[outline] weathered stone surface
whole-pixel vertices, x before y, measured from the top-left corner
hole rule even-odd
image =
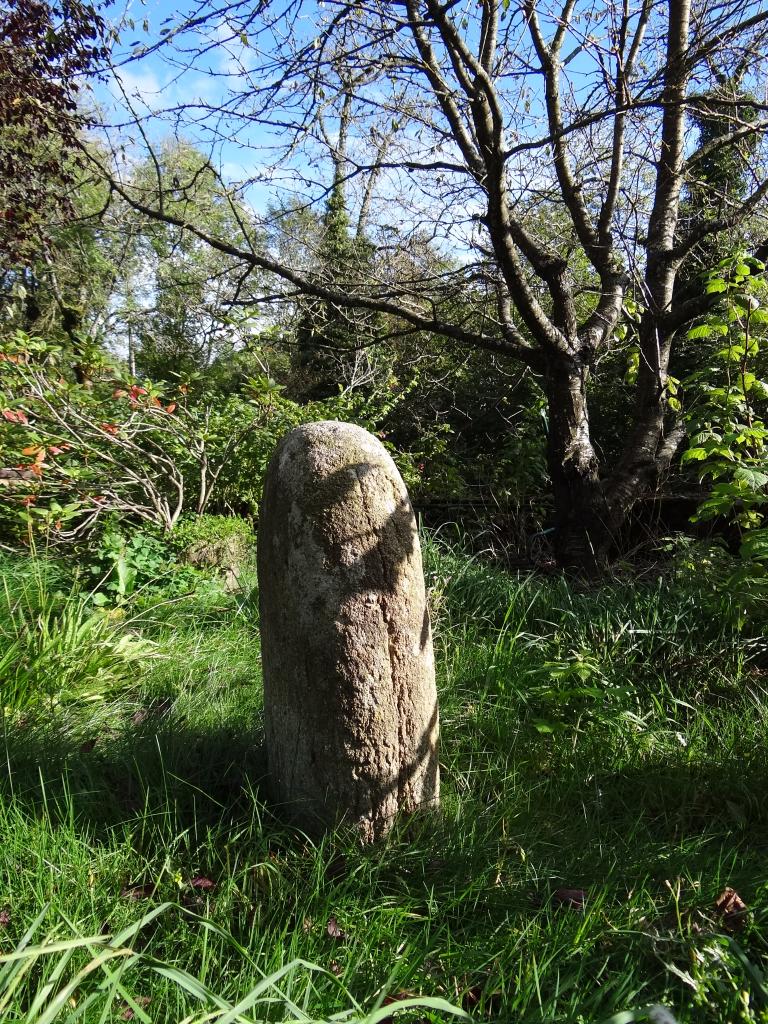
[[[258,563],[267,751],[273,796],[300,826],[313,832],[342,819],[355,826],[365,841],[385,834],[396,812],[436,806],[439,793],[437,750],[438,716],[432,643],[416,522],[406,488],[390,456],[376,438],[356,425],[321,421],[294,429],[279,443],[267,472],[258,533]]]
[[[234,534],[213,540],[198,540],[189,545],[182,555],[182,561],[192,566],[220,569],[224,575],[225,589],[231,593],[240,589],[240,575],[248,559],[249,552],[246,537],[240,534]]]

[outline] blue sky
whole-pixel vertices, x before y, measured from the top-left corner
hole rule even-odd
[[[227,94],[229,84],[239,85],[238,57],[246,51],[239,41],[217,45],[191,67],[179,70],[170,65],[162,50],[130,60],[131,54],[158,41],[161,32],[182,22],[203,5],[195,3],[180,7],[171,0],[129,0],[125,7],[109,9],[110,21],[119,26],[120,42],[113,54],[118,82],[97,83],[93,89],[94,98],[105,113],[107,122],[118,125],[131,120],[130,109],[137,115],[149,140],[155,145],[176,135],[196,145],[209,156],[227,183],[259,178],[248,190],[249,201],[256,207],[263,207],[276,198],[279,188],[264,180],[268,175],[262,151],[269,141],[263,130],[253,126],[245,145],[233,139],[217,140],[214,146],[205,121],[196,127],[187,121],[181,129],[168,116],[161,118],[156,115],[177,105],[194,103],[199,100],[214,105]],[[114,139],[121,135],[130,154],[135,141],[137,158],[142,148],[136,130],[127,127],[121,132],[112,132]]]

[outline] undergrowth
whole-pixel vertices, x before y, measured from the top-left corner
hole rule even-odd
[[[714,597],[704,575],[615,580],[591,589],[564,579],[516,576],[426,537],[425,558],[432,598],[441,705],[443,798],[440,813],[399,823],[385,843],[362,850],[342,827],[316,844],[275,818],[264,793],[257,597],[252,580],[236,595],[203,578],[194,593],[94,609],[66,566],[6,558],[0,616],[0,659],[44,617],[50,631],[68,615],[96,616],[111,641],[145,644],[145,656],[124,661],[112,686],[90,689],[91,699],[57,700],[48,677],[44,700],[4,701],[0,818],[0,951],[26,971],[0,977],[2,1020],[156,1021],[356,1019],[379,1008],[379,1019],[449,1020],[446,1005],[407,1009],[408,998],[440,997],[480,1021],[589,1022],[646,1020],[653,1005],[667,1006],[678,1022],[768,1021],[768,803],[767,653],[758,608],[745,617],[727,598]],[[720,899],[729,886],[740,902]]]

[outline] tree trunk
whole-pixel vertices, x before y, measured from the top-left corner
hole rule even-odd
[[[621,532],[638,501],[651,492],[669,466],[685,434],[679,423],[665,430],[666,401],[663,388],[658,383],[658,368],[642,367],[633,425],[621,457],[612,471],[602,475],[590,435],[586,388],[589,369],[577,360],[551,359],[543,383],[548,402],[549,424],[547,443],[547,457],[554,501],[554,545],[557,562],[562,567],[575,568],[590,575],[599,574],[606,566]],[[662,356],[668,350],[668,343],[662,347]]]
[[[548,402],[549,420],[547,446],[547,456],[554,501],[554,543],[557,562],[564,567],[574,567],[591,575],[599,571],[606,562],[611,542],[610,520],[601,485],[598,460],[590,436],[586,389],[589,370],[580,360],[559,358],[549,361],[544,381],[544,387]]]

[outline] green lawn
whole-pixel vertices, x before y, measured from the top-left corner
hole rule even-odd
[[[0,788],[0,953],[28,946],[0,968],[0,1018],[4,1021],[322,1020],[411,995],[442,997],[482,1021],[589,1022],[646,1020],[649,1005],[665,1004],[680,1022],[768,1021],[768,839],[768,657],[758,610],[746,616],[711,595],[705,572],[610,583],[587,592],[562,580],[517,578],[429,542],[426,555],[433,600],[441,703],[443,800],[440,813],[402,822],[384,844],[362,850],[343,829],[316,845],[276,820],[264,798],[257,598],[253,590],[229,596],[203,578],[197,592],[161,605],[139,600],[100,617],[99,633],[71,631],[68,651],[43,656],[31,639],[41,615],[51,636],[78,598],[67,567],[4,559],[5,594],[0,593],[0,660],[18,707],[5,713]],[[306,961],[252,996],[260,1002],[238,1014],[226,1012],[264,979],[297,958]],[[749,911],[729,919],[714,906],[726,885],[735,888]],[[80,680],[74,668],[89,664],[86,649],[113,652],[105,667]],[[402,1020],[450,1020],[448,1011],[421,1009],[397,1015]],[[71,684],[64,700],[56,700],[56,666],[67,664]],[[108,939],[165,905],[117,944]],[[62,942],[47,953],[36,947],[45,940]]]

